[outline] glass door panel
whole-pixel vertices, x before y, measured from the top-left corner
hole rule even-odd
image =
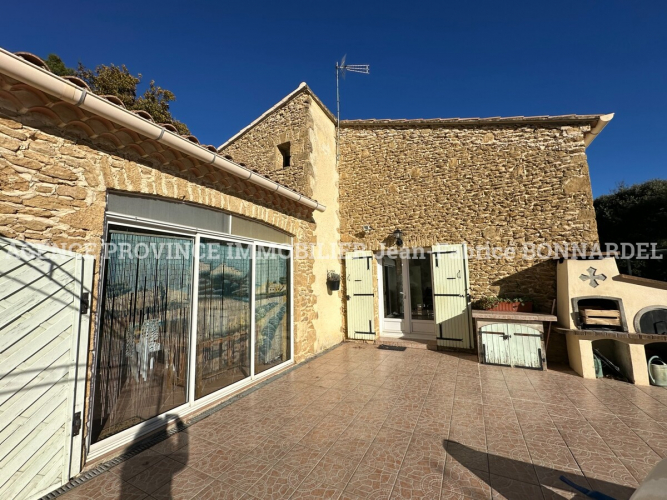
[[[104,297],[100,311],[100,327],[91,442],[96,442],[181,405],[187,401],[188,355],[190,327],[193,262],[193,240],[148,233],[131,233],[111,229],[109,233],[109,242],[104,281]]]
[[[400,319],[404,318],[404,303],[403,280],[402,260],[397,257],[384,256],[382,259],[382,269],[383,283],[384,317],[387,319]]]
[[[200,243],[197,327],[197,347],[195,393],[196,399],[205,396],[250,376],[251,316],[250,298],[251,284],[251,259],[249,246],[202,238]]]
[[[255,362],[255,374],[260,373],[291,359],[290,304],[290,251],[258,246],[256,250],[255,309],[256,333]]]
[[[410,293],[411,313],[412,320],[423,320],[434,321],[433,308],[433,294],[430,259],[409,259],[409,266]]]

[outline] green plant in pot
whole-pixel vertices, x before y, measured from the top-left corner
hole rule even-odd
[[[336,271],[328,271],[327,276],[327,283],[331,291],[338,291],[340,288],[340,278],[341,280],[340,274],[335,272]]]
[[[532,312],[533,304],[530,300],[524,297],[505,298],[494,296],[486,296],[479,299],[473,303],[473,307],[477,309],[493,311],[518,312]]]

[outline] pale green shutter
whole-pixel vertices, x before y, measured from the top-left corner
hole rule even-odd
[[[434,293],[434,308],[438,346],[472,349],[474,345],[472,335],[469,294],[467,263],[467,251],[465,245],[434,245],[432,249],[431,258],[432,262]]]
[[[346,265],[347,322],[348,338],[362,340],[374,340],[375,336],[374,323],[374,303],[373,270],[374,261],[372,251],[355,251],[347,253],[345,257]]]

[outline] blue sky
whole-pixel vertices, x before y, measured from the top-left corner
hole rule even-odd
[[[347,52],[349,63],[369,63],[372,75],[349,75],[342,85],[342,118],[403,118],[499,116],[616,112],[615,118],[587,151],[595,196],[605,193],[622,181],[633,183],[667,176],[667,4],[660,2],[601,1],[521,2],[344,2],[173,2],[158,2],[10,2],[2,7],[3,27],[0,33],[0,46],[12,51],[22,50],[45,56],[50,52],[58,53],[68,65],[126,64],[133,73],[143,73],[145,85],[152,79],[178,96],[171,110],[203,143],[219,145],[305,80],[330,109],[335,110],[335,61]]]

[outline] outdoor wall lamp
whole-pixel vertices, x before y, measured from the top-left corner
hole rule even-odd
[[[369,234],[373,229],[370,225],[364,225],[363,224],[362,229],[365,234]]]
[[[399,247],[403,246],[403,240],[402,238],[403,234],[401,230],[397,229],[393,232],[393,236],[395,240],[397,246]]]

